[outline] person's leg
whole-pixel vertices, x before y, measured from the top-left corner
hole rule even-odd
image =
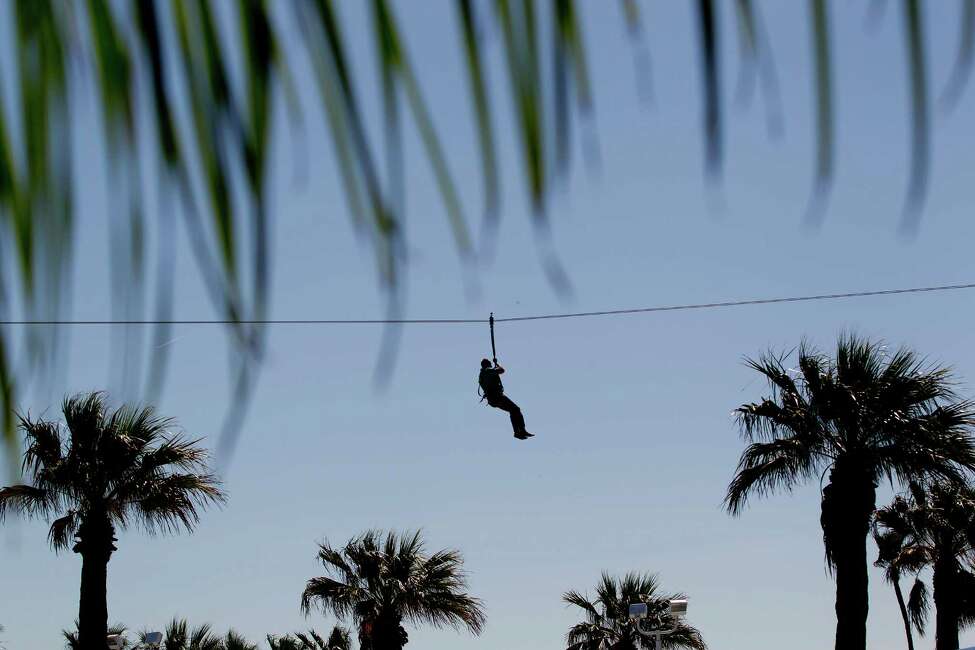
[[[523,415],[519,407],[511,399],[506,396],[502,395],[494,401],[491,405],[496,407],[509,413],[513,431],[517,434],[525,431],[525,424]]]

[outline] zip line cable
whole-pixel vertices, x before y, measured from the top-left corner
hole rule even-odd
[[[0,321],[0,326],[101,326],[124,325],[363,325],[386,324],[479,324],[532,321],[676,311],[699,310],[729,307],[820,301],[877,296],[938,292],[975,289],[975,283],[881,290],[742,300],[597,311],[560,313],[496,318],[492,316],[488,319],[443,318],[403,319],[292,319],[236,320],[205,319],[191,320],[22,320]]]

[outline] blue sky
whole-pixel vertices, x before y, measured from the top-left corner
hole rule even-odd
[[[311,626],[326,630],[334,621],[299,614],[298,599],[306,579],[322,574],[314,553],[322,538],[338,543],[368,528],[423,529],[432,549],[452,546],[464,552],[472,593],[485,601],[489,621],[482,637],[428,629],[410,630],[411,647],[455,650],[480,647],[557,648],[576,615],[559,601],[564,590],[591,588],[601,572],[656,571],[665,589],[689,594],[689,618],[713,648],[828,648],[833,634],[833,584],[824,567],[816,485],[752,504],[739,519],[725,515],[720,503],[742,447],[730,411],[766,390],[741,358],[808,340],[827,348],[849,329],[915,348],[955,367],[970,395],[975,371],[972,295],[963,292],[499,325],[497,343],[509,394],[522,406],[535,440],[513,441],[505,414],[477,404],[476,363],[491,350],[486,326],[406,326],[389,389],[377,392],[371,379],[382,333],[372,326],[281,326],[269,330],[267,356],[233,461],[223,471],[230,500],[226,508],[208,513],[195,535],[150,538],[135,530],[124,532],[109,569],[110,618],[136,628],[160,628],[173,615],[240,631],[253,640]],[[908,171],[909,122],[901,16],[893,4],[876,30],[865,29],[864,6],[832,2],[837,106],[837,182],[820,231],[800,225],[812,178],[814,150],[809,38],[804,4],[763,2],[781,89],[786,131],[769,141],[760,100],[745,109],[734,102],[737,61],[733,27],[722,31],[727,158],[721,186],[708,190],[703,172],[697,56],[690,3],[652,3],[645,14],[654,92],[650,105],[639,100],[632,51],[615,4],[581,3],[595,90],[600,166],[590,172],[579,158],[552,198],[554,245],[570,273],[573,295],[563,300],[546,283],[531,230],[507,99],[499,89],[495,110],[504,198],[498,256],[477,272],[478,295],[469,295],[429,168],[413,134],[407,139],[409,263],[406,317],[476,317],[631,307],[970,282],[974,172],[971,124],[975,90],[969,89],[954,114],[935,113],[932,183],[920,235],[908,240],[897,235]],[[271,198],[276,226],[272,316],[280,318],[379,318],[384,312],[370,250],[353,234],[320,114],[309,109],[297,144],[279,110]],[[56,647],[76,614],[80,558],[47,550],[44,525],[10,518],[0,534],[1,605],[2,641],[12,650]],[[441,1],[397,4],[411,51],[471,219],[477,222],[481,193],[476,143],[451,4]],[[227,340],[217,326],[183,326],[172,332],[169,382],[158,408],[213,445],[230,399]],[[74,138],[76,164],[84,167],[72,316],[95,319],[109,316],[106,178],[91,93],[80,101]],[[24,397],[24,408],[54,417],[63,394],[101,387],[126,396],[108,366],[119,330],[91,327],[71,330],[67,372]],[[932,87],[941,90],[956,52],[956,3],[925,4]],[[370,121],[378,117],[365,3],[341,3]],[[894,595],[872,568],[869,647],[897,647],[904,641]],[[177,253],[177,318],[213,318],[183,234]],[[308,69],[298,62],[294,73],[307,107],[316,100]],[[493,33],[489,77],[500,90],[504,69]],[[8,28],[0,26],[0,46],[12,48]],[[730,2],[720,16],[731,27]]]

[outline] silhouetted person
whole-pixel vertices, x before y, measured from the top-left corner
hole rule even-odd
[[[492,368],[492,362],[487,359],[482,359],[478,382],[485,398],[490,406],[509,412],[515,438],[525,439],[534,435],[526,431],[524,418],[520,409],[511,399],[504,395],[504,389],[500,377],[506,370],[495,362]]]

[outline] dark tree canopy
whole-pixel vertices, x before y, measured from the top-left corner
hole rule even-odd
[[[687,598],[681,593],[662,593],[655,575],[631,572],[619,578],[603,573],[596,587],[594,597],[575,591],[566,592],[562,599],[568,604],[581,610],[585,620],[571,627],[566,636],[567,650],[602,650],[609,647],[618,650],[652,650],[656,646],[654,640],[639,634],[634,623],[628,617],[629,605],[643,602],[655,617],[656,627],[674,630],[663,638],[662,644],[664,648],[694,650],[706,650],[707,646],[698,630],[670,613],[670,600]]]
[[[408,636],[403,624],[464,628],[477,635],[484,627],[485,615],[480,601],[468,594],[462,558],[458,551],[447,549],[428,554],[419,531],[400,535],[394,532],[369,531],[339,547],[321,543],[318,556],[327,574],[310,579],[301,597],[301,609],[307,613],[316,606],[342,620],[350,619],[358,627],[360,646],[363,650],[387,650],[406,646]]]

